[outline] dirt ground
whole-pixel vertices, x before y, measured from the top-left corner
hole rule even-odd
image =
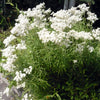
[[[0,100],[14,100],[12,96],[8,96],[8,98],[6,94],[3,94],[4,91],[8,85],[8,83],[6,79],[2,77],[4,76],[0,73]]]

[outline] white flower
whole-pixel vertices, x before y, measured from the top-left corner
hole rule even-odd
[[[16,35],[17,36],[26,36],[27,32],[29,28],[28,28],[30,25],[29,20],[26,15],[21,14],[17,17],[19,18],[15,20],[18,22],[15,23],[15,27],[12,28],[11,33]]]
[[[49,41],[57,43],[60,43],[64,38],[66,33],[64,32],[59,32],[53,31],[51,32],[49,31],[45,28],[44,28],[40,31],[36,33],[38,34],[40,41],[41,39],[43,43],[49,42]]]
[[[36,33],[38,34],[40,41],[41,39],[43,43],[45,43],[49,41],[50,35],[50,31],[49,31],[45,28],[44,28],[40,31]]]
[[[21,43],[19,44],[17,44],[16,49],[20,50],[23,49],[27,49],[25,42],[26,41],[21,40]]]
[[[100,41],[100,28],[98,28],[92,31],[92,35],[96,40]]]
[[[25,82],[21,83],[23,84],[17,85],[16,89],[17,88],[18,89],[23,87],[24,89],[25,87]]]
[[[24,68],[24,70],[23,70],[26,74],[30,74],[32,71],[32,66],[29,66],[29,68]]]
[[[8,46],[11,41],[17,38],[15,36],[11,34],[10,36],[6,38],[3,42],[5,45],[6,46]]]
[[[14,50],[15,52],[15,46],[11,46],[9,45],[8,47],[0,51],[2,51],[2,56],[7,57],[11,56],[12,55],[13,55]]]
[[[12,55],[7,58],[7,62],[13,63],[13,61],[14,63],[17,58],[16,54],[15,54],[13,55]]]
[[[23,96],[22,100],[29,100],[28,97],[28,93],[27,93]]]
[[[77,60],[73,60],[73,63],[77,63]]]
[[[87,19],[90,20],[93,24],[97,19],[98,21],[97,15],[95,13],[91,13],[90,11],[87,12],[88,15]]]
[[[10,89],[8,87],[4,90],[3,94],[7,94],[5,95],[9,96]]]
[[[13,63],[12,65],[12,62],[7,61],[6,63],[1,63],[1,65],[3,68],[5,70],[9,72],[13,72],[15,70],[12,70],[16,67]]]
[[[5,69],[3,70],[7,70],[9,72],[15,71],[13,70],[16,66],[13,64],[17,58],[16,54],[13,54],[13,53],[15,50],[15,46],[8,46],[8,47],[0,51],[2,51],[2,56],[6,57],[5,61],[3,58],[2,62],[3,61],[1,64],[1,66]]]
[[[50,8],[44,11],[46,12],[43,13],[47,14],[51,13],[51,9]]]
[[[34,28],[35,27],[42,28],[46,26],[47,25],[49,24],[47,23],[46,22],[46,18],[44,17],[52,11],[50,9],[44,10],[45,7],[43,6],[46,4],[42,3],[36,6],[36,7],[31,10],[32,9],[27,9],[29,10],[22,12],[24,13],[24,17],[25,16],[29,19],[31,20],[28,22],[30,22],[28,26],[28,28],[29,30]],[[32,19],[30,19],[30,18],[31,18]],[[32,20],[33,19],[35,20]]]
[[[90,32],[86,32],[84,31],[78,32],[74,30],[70,30],[67,34],[66,36],[70,37],[74,37],[76,40],[80,39],[89,40],[93,40],[92,34]]]
[[[32,97],[32,95],[27,93],[25,94],[24,95],[22,99],[23,100],[33,100]],[[35,100],[35,99],[34,98],[34,100]]]
[[[15,74],[17,75],[14,77],[14,80],[18,83],[19,81],[23,81],[22,80],[26,75],[26,74],[21,72],[21,71],[18,72],[17,70]]]
[[[77,10],[77,8],[75,7],[70,8],[72,9],[66,10],[60,10],[55,13],[51,14],[54,16],[49,18],[51,19],[50,20],[52,24],[51,23],[51,28],[52,28],[57,31],[62,32],[66,27],[70,28],[78,22],[82,20],[82,18],[83,12],[81,10]]]
[[[89,6],[88,8],[85,3],[82,4],[77,7],[80,8],[81,12],[83,13],[89,10]]]
[[[41,9],[45,7],[45,3],[43,3],[45,2],[41,3],[35,7],[37,8],[35,9]]]
[[[88,45],[87,47],[91,54],[94,50],[94,47]]]
[[[18,19],[16,19],[16,22],[18,22],[23,25],[27,25],[29,22],[29,20],[26,15],[22,14],[21,13],[18,17]]]
[[[81,42],[83,43],[77,44],[77,48],[76,48],[75,52],[79,52],[80,54],[82,52],[84,48],[85,42]]]
[[[32,71],[32,66],[29,66],[30,72]]]

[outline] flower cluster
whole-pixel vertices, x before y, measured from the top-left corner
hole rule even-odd
[[[51,32],[49,31],[45,28],[44,28],[40,31],[36,33],[38,34],[40,41],[41,39],[43,43],[45,43],[51,41],[57,43],[61,42],[65,36],[65,32],[62,32],[58,34],[57,32],[53,31]]]
[[[2,50],[2,56],[5,57],[6,57],[6,59],[2,59],[3,63],[1,63],[1,66],[6,70],[10,72],[12,72],[15,67],[16,67],[13,63],[17,58],[16,54],[13,54],[14,51],[15,53],[15,46],[13,46],[9,45],[9,46]],[[6,61],[6,62],[5,63],[5,61]]]
[[[15,72],[16,75],[14,79],[16,82],[22,81],[22,79],[27,75],[25,74],[30,74],[32,71],[32,66],[29,66],[29,68],[24,68],[23,72],[24,72],[23,74],[20,70],[19,73],[17,70],[16,73]]]
[[[14,79],[16,82],[22,81],[22,77],[23,79],[26,75],[26,74],[21,72],[21,71],[18,72],[17,70],[15,74],[16,74],[16,75]]]
[[[11,34],[10,36],[6,38],[3,42],[5,45],[6,46],[8,46],[11,41],[17,38],[15,36]]]
[[[26,46],[25,41],[21,40],[21,43],[17,44],[16,49],[20,50],[27,49]]]
[[[22,100],[33,100],[28,98],[32,97],[31,96],[31,93],[30,96],[27,92],[23,97]]]
[[[18,83],[17,84],[16,88],[18,89],[19,88],[23,88],[21,87],[25,88],[25,83],[24,81],[21,85],[20,83],[23,79],[24,77],[25,79],[26,75],[31,74],[32,70],[32,66],[29,66],[29,68],[24,68],[23,72],[21,71],[16,71],[15,75],[16,73],[16,75],[13,80],[14,80]]]
[[[88,16],[87,19],[87,20],[91,21],[93,23],[97,20],[99,19],[97,18],[96,14],[92,13],[89,11],[89,7],[86,6],[86,4],[81,4],[83,5],[79,5],[78,7],[72,7],[71,9],[64,11],[66,10],[62,10],[58,11],[57,12],[52,14],[53,17],[50,17],[50,21],[52,22],[51,26],[54,30],[62,32],[60,31],[62,31],[67,27],[71,28],[74,24],[75,26],[75,22],[76,23],[83,20],[82,17],[85,13],[86,11]]]
[[[32,66],[29,66],[29,68],[24,68],[24,71],[26,74],[30,74],[32,71]]]
[[[7,86],[3,93],[3,94],[7,94],[5,95],[9,96],[10,90]]]
[[[20,11],[21,14],[18,16],[18,19],[16,19],[16,23],[14,28],[13,26],[13,29],[11,31],[12,34],[16,34],[16,36],[24,36],[29,32],[27,31],[35,27],[41,28],[45,27],[46,24],[47,26],[46,20],[46,16],[52,11],[50,9],[46,10],[44,10],[44,5],[46,4],[42,3],[41,4],[36,6],[36,8],[33,8],[31,11],[30,7],[27,11]]]
[[[96,28],[98,29],[94,29],[92,32],[93,37],[97,40],[100,41],[100,28]]]

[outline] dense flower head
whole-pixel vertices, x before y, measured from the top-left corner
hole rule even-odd
[[[100,41],[100,28],[96,28],[98,29],[93,29],[92,34],[95,39],[99,41]]]
[[[72,30],[68,32],[67,35],[67,36],[72,37],[74,37],[76,40],[84,38],[82,39],[86,40],[93,40],[93,39],[90,32],[83,32],[85,31],[78,32],[74,30]]]
[[[89,6],[88,8],[85,3],[78,6],[78,8],[82,11],[80,12],[84,13],[89,10]]]
[[[31,96],[31,94],[26,93],[23,97],[22,100],[33,100],[28,98],[32,97]]]
[[[6,57],[8,57],[12,55],[13,55],[13,53],[15,50],[15,46],[13,46],[9,45],[9,46],[2,50],[2,55]]]
[[[83,15],[79,12],[81,11],[77,11],[76,8],[75,9],[74,7],[66,11],[64,10],[57,11],[57,12],[52,15],[54,16],[50,18],[51,23],[52,21],[51,27],[57,31],[61,31],[60,32],[62,31],[67,27],[71,28],[73,24],[75,24],[77,22],[82,20],[81,16]]]
[[[24,71],[26,74],[30,74],[32,71],[32,66],[29,66],[29,68],[24,68]]]
[[[17,70],[15,74],[16,74],[16,75],[14,79],[17,83],[18,82],[22,80],[22,77],[23,79],[26,75],[26,74],[21,72],[21,71],[18,72]]]
[[[10,36],[6,38],[3,42],[5,45],[6,46],[8,46],[11,41],[17,38],[15,36],[11,34]]]
[[[87,20],[91,21],[93,24],[97,19],[98,21],[97,15],[95,13],[91,13],[89,10],[87,13],[88,15]]]
[[[17,44],[16,49],[20,50],[23,49],[27,49],[25,42],[26,41],[21,40],[21,43]]]

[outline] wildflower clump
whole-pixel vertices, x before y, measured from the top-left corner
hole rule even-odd
[[[45,4],[41,3],[34,8],[26,11],[20,11],[20,14],[16,20],[15,26],[11,29],[11,35],[6,38],[3,43],[5,44],[5,48],[1,50],[2,52],[2,61],[1,66],[7,74],[11,77],[9,86],[7,89],[14,87],[18,89],[22,89],[22,95],[17,100],[84,100],[95,99],[97,100],[100,96],[99,92],[100,88],[99,84],[100,84],[99,80],[100,76],[99,71],[100,73],[100,28],[93,29],[92,24],[98,19],[96,15],[89,11],[89,7],[86,6],[86,4],[79,5],[78,7],[73,7],[68,10],[61,10],[54,13],[49,9],[45,10]]]

